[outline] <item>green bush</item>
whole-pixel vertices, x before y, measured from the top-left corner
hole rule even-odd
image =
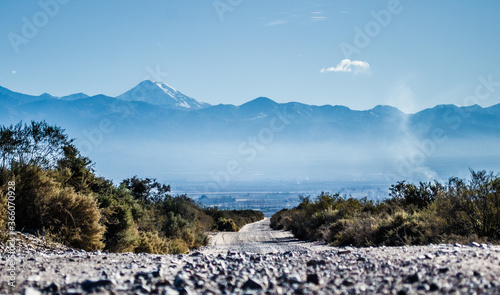
[[[140,239],[138,230],[132,215],[131,209],[127,204],[121,203],[117,203],[102,211],[106,213],[106,219],[105,224],[107,229],[105,234],[106,250],[113,252],[133,252],[139,239]]]
[[[56,182],[51,172],[32,165],[15,167],[16,179],[16,229],[21,230],[27,229],[36,230],[51,229],[58,239],[68,245],[79,248],[89,250],[101,249],[103,245],[102,239],[105,230],[101,222],[101,214],[96,201],[92,196],[75,193],[72,188],[62,188],[60,183]]]
[[[8,214],[8,181],[14,181],[15,179],[12,174],[8,170],[4,168],[0,168],[0,241],[6,241],[8,236],[7,237],[8,230],[7,232]]]
[[[233,221],[238,229],[238,230],[246,224],[255,222],[264,219],[264,215],[262,212],[251,210],[221,210],[216,207],[210,207],[204,209],[205,214],[209,215],[213,220],[217,221],[222,218],[234,220]],[[213,222],[212,229],[219,230],[218,227],[217,222]]]
[[[76,193],[67,187],[67,189],[54,190],[54,194],[48,195],[45,201],[42,216],[42,223],[44,227],[54,229],[62,240],[67,244],[77,248],[88,250],[94,250],[101,249],[105,246],[102,241],[105,228],[100,222],[101,216],[96,200],[93,197]]]
[[[169,242],[169,247],[171,255],[172,254],[183,254],[188,252],[189,250],[189,248],[185,241],[181,239],[174,239]]]
[[[222,231],[234,232],[238,232],[240,230],[232,219],[220,218],[217,222],[217,230]]]
[[[351,219],[341,219],[334,223],[330,227],[330,235],[326,241],[337,246],[357,245],[360,246],[372,246],[377,244],[377,222],[378,220],[369,214],[362,214]]]
[[[157,232],[154,233],[150,232],[141,232],[139,240],[138,245],[135,249],[135,253],[139,253],[162,254],[166,254],[171,253],[169,245],[171,242],[165,238],[159,237]]]
[[[409,245],[473,240],[495,242],[500,241],[500,178],[492,173],[471,171],[471,181],[466,181],[452,177],[446,186],[436,183],[407,184],[403,181],[391,187],[390,198],[382,202],[376,203],[363,199],[343,199],[337,195],[321,194],[313,201],[309,198],[303,198],[297,207],[287,210],[282,210],[271,216],[271,228],[290,230],[297,238],[307,240],[322,240],[337,246],[348,245],[364,246],[379,245]]]
[[[0,239],[1,243],[6,241],[8,236],[7,233],[8,233],[7,228],[8,207],[7,204],[7,189],[3,187],[0,187],[0,235]]]

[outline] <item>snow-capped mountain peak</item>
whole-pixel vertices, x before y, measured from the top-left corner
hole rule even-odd
[[[162,82],[158,82],[147,80],[145,80],[130,90],[115,98],[128,101],[140,101],[156,105],[167,105],[177,109],[200,109],[209,106],[209,104],[199,102],[193,98],[185,95],[176,89]]]

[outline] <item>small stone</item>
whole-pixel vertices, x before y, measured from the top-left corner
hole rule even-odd
[[[181,275],[177,275],[174,280],[174,286],[177,288],[182,288],[187,285],[186,279],[182,276]]]
[[[303,286],[299,287],[299,288],[295,290],[294,294],[301,295],[311,295],[313,294],[311,289],[310,289],[305,286]]]
[[[108,276],[107,272],[103,270],[101,273],[101,276],[105,278],[106,280],[108,277]]]
[[[194,294],[192,295],[197,294],[191,290],[192,289],[187,286],[185,287],[184,287],[180,289],[178,294],[183,295],[189,295]]]
[[[102,288],[107,289],[111,288],[114,284],[112,281],[107,279],[102,279],[104,280],[93,281],[95,280],[88,280],[84,281],[81,285],[82,289],[87,292],[93,292],[97,290]]]
[[[431,259],[435,258],[431,253],[427,253],[424,255],[426,259]]]
[[[431,289],[430,288],[427,284],[421,284],[423,285],[419,285],[417,288],[417,291],[422,291],[427,292]]]
[[[157,269],[157,270],[151,272],[151,275],[153,278],[157,278],[161,277],[162,273],[162,270],[161,269]]]
[[[480,247],[481,245],[480,244],[476,242],[472,242],[470,245],[470,246],[475,247]]]
[[[429,291],[434,292],[439,290],[440,289],[438,284],[434,282],[430,284],[429,287]]]
[[[41,280],[41,277],[38,275],[32,275],[28,277],[27,280],[27,281],[32,282],[37,282]]]
[[[148,294],[152,292],[151,291],[150,287],[144,285],[138,284],[134,285],[133,284],[132,290],[137,292],[140,292]]]
[[[241,288],[244,289],[261,290],[263,290],[263,287],[260,282],[257,281],[252,279],[250,279],[246,281]]]
[[[158,281],[156,284],[157,287],[161,287],[170,286],[172,285],[171,282],[165,279],[161,279],[163,280]]]
[[[307,262],[307,266],[311,266],[315,267],[321,265],[326,265],[326,261],[324,260],[316,260],[312,259],[314,260],[310,260]]]
[[[419,273],[415,273],[415,274],[407,276],[406,280],[407,282],[412,284],[420,281],[421,279],[421,277]]]
[[[290,284],[297,283],[299,284],[302,281],[299,274],[295,273],[291,273],[293,274],[288,275],[287,279]]]
[[[152,275],[150,273],[144,272],[138,272],[140,273],[136,273],[134,276],[135,279],[142,278],[149,281],[150,280]]]
[[[320,284],[320,279],[318,275],[314,273],[315,274],[308,274],[307,277],[307,282],[312,283],[318,285]]]
[[[355,281],[354,280],[350,278],[346,278],[342,283],[342,285],[347,286],[345,287],[349,287],[355,285]]]
[[[83,292],[79,289],[74,288],[70,288],[65,290],[64,294],[69,295],[81,295],[82,293]]]
[[[446,273],[450,270],[449,269],[448,267],[441,267],[443,268],[439,268],[438,271],[440,273]]]
[[[39,295],[42,293],[37,290],[33,288],[29,287],[23,290],[23,294],[26,295]]]
[[[53,293],[58,291],[59,289],[58,285],[53,282],[49,285],[42,289],[42,292],[47,293]]]
[[[347,254],[351,253],[351,251],[349,250],[341,250],[337,252],[338,255]]]

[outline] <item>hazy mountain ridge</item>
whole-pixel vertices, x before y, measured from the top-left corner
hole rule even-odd
[[[203,179],[212,171],[224,171],[227,161],[236,161],[246,167],[236,179],[243,179],[249,175],[282,176],[286,178],[319,177],[330,179],[340,173],[359,173],[365,175],[380,175],[394,172],[401,161],[418,161],[411,167],[430,171],[451,169],[486,169],[500,166],[500,153],[490,149],[484,152],[489,158],[480,158],[485,146],[500,144],[500,104],[486,108],[478,106],[460,107],[453,105],[441,105],[412,114],[406,114],[391,106],[378,106],[366,111],[352,110],[344,106],[315,106],[296,102],[278,103],[268,98],[260,97],[239,106],[222,104],[211,106],[197,101],[172,88],[161,88],[157,82],[144,81],[134,88],[115,98],[103,95],[90,96],[80,93],[59,98],[50,95],[30,96],[0,88],[0,124],[13,124],[20,121],[43,120],[66,128],[70,136],[78,139],[77,144],[89,156],[105,168],[106,174],[113,176],[122,173],[123,159],[127,159],[127,169],[137,174],[142,170],[150,176],[170,178],[183,174],[183,179],[189,179],[194,172]],[[140,97],[132,96],[138,89],[142,91]]]
[[[164,83],[145,80],[130,90],[115,98],[126,101],[140,101],[156,105],[162,105],[169,106],[176,109],[184,109],[195,110],[210,106],[208,103],[199,102],[193,98],[185,95],[179,91]]]

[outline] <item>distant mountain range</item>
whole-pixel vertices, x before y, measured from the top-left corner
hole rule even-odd
[[[199,102],[164,83],[145,80],[130,90],[116,97],[116,99],[127,101],[138,101],[156,105],[164,106],[176,109],[191,109],[189,110],[199,109],[210,106],[210,104]],[[56,97],[46,93],[39,96],[35,96],[14,92],[6,88],[0,87],[0,97],[2,103],[16,103],[20,105],[45,100],[54,100],[71,101],[89,98],[89,96],[83,93],[79,93],[61,97]]]
[[[166,106],[176,109],[184,109],[195,110],[210,106],[210,104],[199,102],[164,83],[145,80],[132,89],[115,98],[126,101],[140,101],[155,105]]]
[[[116,98],[103,95],[91,96],[81,93],[58,98],[46,93],[39,96],[26,95],[0,87],[0,124],[13,124],[20,121],[43,120],[62,126],[76,141],[83,153],[96,161],[98,170],[105,176],[120,179],[136,174],[183,181],[211,181],[217,183],[223,178],[231,181],[286,179],[294,180],[315,179],[359,179],[446,178],[471,168],[500,171],[500,104],[486,108],[478,106],[460,107],[453,105],[441,105],[413,114],[406,114],[391,106],[380,106],[364,111],[352,110],[344,106],[314,106],[296,102],[278,103],[262,96],[240,106],[219,104],[212,106],[185,95],[164,83],[144,81]],[[237,168],[228,166],[238,163]]]

